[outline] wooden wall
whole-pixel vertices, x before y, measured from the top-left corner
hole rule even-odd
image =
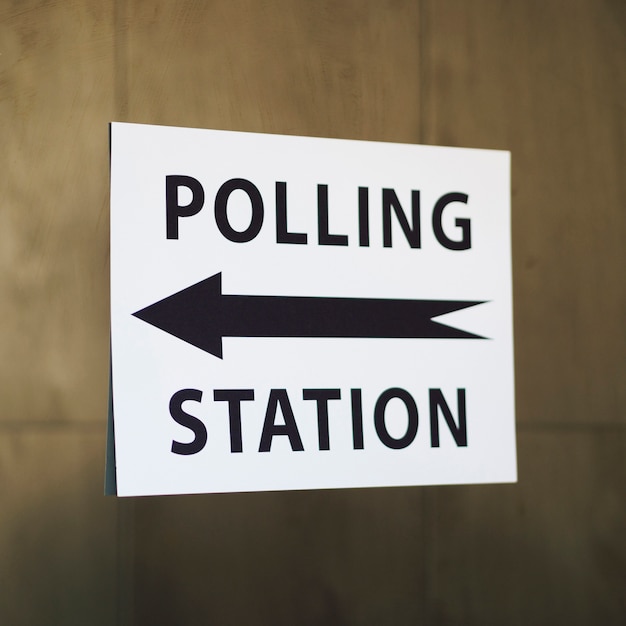
[[[0,594],[0,624],[373,625],[389,624],[623,624],[626,617],[626,284],[626,4],[621,0],[179,0],[0,0]],[[118,500],[102,496],[108,375],[108,124],[111,120],[228,129],[512,150],[514,276],[519,485],[246,494]]]

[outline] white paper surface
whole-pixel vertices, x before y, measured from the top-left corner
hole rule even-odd
[[[111,315],[113,404],[117,492],[121,496],[238,491],[501,482],[516,481],[510,228],[510,156],[508,152],[269,135],[114,123],[111,130]],[[486,338],[223,337],[221,359],[133,315],[157,302],[219,273],[226,295],[484,302],[435,320]],[[257,188],[263,201],[263,223],[257,235],[248,242],[233,242],[223,235],[216,222],[215,198],[225,181],[244,178]],[[414,439],[402,449],[391,449],[380,439],[374,417],[376,403],[388,388],[407,391],[417,408],[418,426]],[[197,214],[178,218],[178,238],[166,238],[166,176],[192,176],[203,186],[205,204]],[[411,248],[392,210],[392,246],[383,247],[382,189],[392,189],[410,223],[412,191],[420,191],[420,248]],[[190,389],[201,392],[201,402],[186,401],[181,409],[201,421],[207,432],[206,445],[195,454],[172,453],[172,442],[190,443],[195,432],[173,419],[169,402],[178,391]],[[440,408],[436,413],[440,445],[433,445],[430,390],[439,390],[458,426],[460,389],[465,397],[467,446],[457,443]],[[448,203],[443,212],[442,229],[451,241],[461,241],[463,232],[456,219],[470,220],[471,248],[453,251],[438,241],[432,225],[433,207],[447,193],[467,194],[467,202]],[[254,400],[241,401],[241,452],[232,452],[228,401],[215,401],[214,390],[254,390]],[[271,390],[285,390],[304,450],[294,450],[290,438],[279,431],[284,422],[282,411],[265,419]],[[409,407],[396,396],[384,406],[384,427],[392,439],[400,442],[410,428]],[[307,234],[307,244],[277,243],[276,182],[286,182],[288,231]],[[235,231],[245,232],[252,218],[251,200],[243,190],[235,190],[227,199],[228,222]],[[328,449],[320,449],[318,402],[303,399],[304,389],[339,390],[340,399],[328,399]],[[348,236],[348,246],[318,244],[318,185],[328,186],[328,233]],[[359,186],[369,189],[369,246],[359,245]],[[363,449],[354,449],[352,389],[362,390]],[[266,435],[273,432],[270,451],[259,451],[265,422]],[[181,186],[177,200],[181,206],[191,201],[191,191]]]

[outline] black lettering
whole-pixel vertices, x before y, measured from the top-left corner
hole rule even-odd
[[[466,390],[461,388],[457,390],[457,399],[458,427],[455,422],[451,411],[440,389],[429,389],[431,433],[431,447],[440,447],[438,412],[440,407],[450,431],[458,447],[467,447],[466,402]]]
[[[358,192],[358,204],[359,226],[359,245],[362,247],[369,247],[369,191],[367,187],[359,187]]]
[[[362,399],[361,389],[351,389],[352,424],[353,430],[353,449],[364,449],[363,424]]]
[[[319,245],[329,245],[348,246],[348,235],[329,234],[329,218],[328,195],[328,185],[320,185],[317,186],[318,192],[318,241]]]
[[[271,389],[268,401],[259,449],[259,452],[270,452],[273,437],[277,435],[286,435],[289,439],[290,444],[293,451],[302,451],[304,450],[295,420],[292,408],[288,397],[286,389]],[[285,424],[281,425],[275,423],[278,405],[280,405]]]
[[[303,400],[315,400],[317,404],[318,436],[319,444],[319,450],[330,450],[329,439],[329,426],[328,401],[332,399],[340,399],[341,395],[340,389],[303,389]]]
[[[289,233],[287,227],[287,211],[286,186],[286,182],[276,182],[276,217],[277,243],[300,244],[307,244],[307,233]]]
[[[181,175],[168,175],[166,178],[166,239],[178,239],[179,234],[178,223],[178,218],[192,216],[198,213],[203,207],[205,198],[204,190],[200,182],[193,177]],[[179,187],[186,187],[192,192],[192,199],[188,205],[180,206],[178,199],[178,193]]]
[[[215,217],[217,225],[222,235],[231,241],[239,243],[245,243],[250,241],[258,235],[262,226],[264,217],[264,209],[262,197],[257,187],[251,182],[245,179],[236,178],[225,182],[219,189],[216,195],[215,202]],[[229,197],[234,190],[242,190],[247,194],[250,200],[252,212],[250,223],[248,227],[242,231],[238,231],[232,228],[228,218],[227,208]]]
[[[467,204],[468,198],[467,194],[457,192],[453,192],[443,195],[437,202],[434,208],[432,219],[434,233],[439,243],[450,250],[465,250],[471,248],[471,239],[470,220],[466,218],[455,218],[455,224],[462,230],[462,236],[460,240],[455,240],[451,239],[445,234],[442,224],[442,214],[447,205],[453,202],[459,202]]]
[[[382,196],[383,224],[383,243],[384,247],[392,247],[392,232],[391,211],[392,207],[407,239],[411,248],[420,248],[421,244],[420,219],[420,192],[412,190],[412,228],[409,224],[407,218],[395,192],[393,189],[382,189]]]
[[[413,398],[406,390],[399,388],[391,388],[382,393],[375,404],[374,417],[375,428],[379,438],[384,445],[392,449],[404,449],[414,441],[418,428],[418,414],[417,407]],[[405,405],[407,409],[407,430],[405,434],[398,439],[393,438],[388,432],[385,421],[385,412],[387,404],[394,398],[400,399]]]
[[[214,390],[214,401],[228,401],[230,437],[231,453],[242,453],[242,447],[241,405],[242,401],[254,400],[254,389],[243,389],[239,390]]]
[[[200,452],[206,444],[207,440],[207,431],[205,426],[201,420],[185,412],[182,408],[183,402],[188,401],[200,402],[202,397],[202,391],[195,389],[184,389],[175,393],[170,400],[169,409],[172,418],[180,425],[190,429],[195,435],[194,440],[189,443],[172,442],[171,451],[176,454],[183,455],[191,455]]]

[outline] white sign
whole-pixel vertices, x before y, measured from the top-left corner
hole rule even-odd
[[[510,228],[510,157],[509,152],[244,133],[115,123],[111,127],[111,284],[112,406],[117,494],[125,496],[159,494],[500,482],[516,481]]]

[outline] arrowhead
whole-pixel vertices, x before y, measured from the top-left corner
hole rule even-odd
[[[219,358],[222,358],[222,340],[221,323],[223,316],[221,284],[221,272],[133,313],[134,316],[160,329]]]

